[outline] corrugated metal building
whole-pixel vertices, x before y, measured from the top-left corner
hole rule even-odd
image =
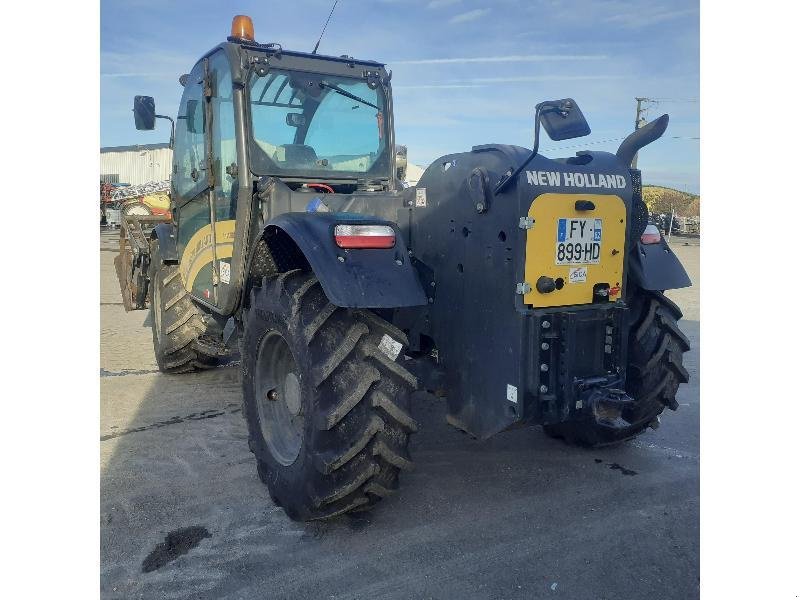
[[[419,166],[409,162],[406,169],[406,177],[405,179],[410,186],[418,185],[417,184],[425,169]]]
[[[172,159],[172,151],[167,143],[161,144],[136,145],[113,147],[104,147],[100,149],[101,168],[100,177],[102,182],[109,183],[125,183],[136,185],[156,181],[170,180]],[[411,185],[415,185],[425,169],[409,162],[407,166],[406,181]]]
[[[162,181],[170,178],[172,158],[172,151],[167,143],[142,145],[111,147],[100,148],[100,160],[101,168],[100,175],[101,181],[109,183],[125,183],[136,185],[154,181]]]

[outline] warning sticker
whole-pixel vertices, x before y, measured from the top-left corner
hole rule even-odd
[[[230,263],[222,261],[219,263],[220,271],[220,280],[222,283],[229,284],[231,275]]]
[[[388,334],[384,334],[378,346],[381,351],[392,360],[396,360],[402,348],[402,343],[399,342],[390,337]]]
[[[517,390],[516,386],[510,385],[512,384],[507,384],[507,400],[517,404]]]
[[[427,203],[426,198],[426,188],[416,188],[416,201],[415,203],[416,207],[426,207]]]
[[[569,273],[569,283],[581,283],[586,282],[587,278],[587,267],[576,267],[574,268],[570,268]]]

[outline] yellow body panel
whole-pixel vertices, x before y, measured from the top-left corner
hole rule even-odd
[[[610,287],[611,301],[622,296],[623,259],[625,250],[626,208],[622,199],[616,195],[570,194],[547,193],[536,197],[532,202],[527,215],[534,220],[534,226],[527,233],[526,249],[525,280],[531,287],[531,291],[524,294],[524,302],[536,308],[585,304],[592,303],[594,284],[607,283]],[[558,222],[559,218],[602,219],[602,235],[600,243],[599,264],[574,264],[560,265],[556,264]],[[536,282],[542,276],[563,280],[563,287],[548,293],[540,293],[536,288]],[[586,267],[585,281],[570,282],[570,270]],[[590,211],[575,211],[576,200],[589,200],[595,204],[595,209]],[[579,272],[572,273],[579,276]]]
[[[191,237],[186,246],[180,261],[179,269],[185,288],[190,291],[198,274],[203,267],[213,261],[213,252],[211,242],[211,224],[201,228]],[[217,259],[231,258],[233,254],[233,247],[235,232],[235,220],[216,221],[216,251]]]
[[[141,202],[152,209],[156,209],[166,213],[170,208],[170,197],[168,193],[162,192],[163,193],[158,193],[146,195],[141,198]]]

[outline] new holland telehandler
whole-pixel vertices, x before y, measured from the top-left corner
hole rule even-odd
[[[155,356],[162,372],[177,373],[208,368],[229,357],[238,340],[243,381],[243,407],[258,473],[276,503],[294,520],[321,519],[370,507],[397,488],[399,472],[412,468],[407,442],[418,426],[409,409],[409,396],[416,389],[434,390],[447,398],[448,422],[482,440],[514,426],[541,424],[550,435],[591,447],[626,440],[657,424],[664,408],[677,409],[676,391],[689,377],[681,359],[690,346],[677,324],[682,312],[662,291],[691,285],[685,271],[648,218],[641,196],[641,175],[630,164],[638,150],[665,132],[667,115],[632,133],[615,153],[589,151],[553,160],[537,153],[541,125],[554,141],[587,135],[591,130],[573,99],[540,102],[535,108],[533,149],[489,143],[432,161],[415,187],[406,188],[398,178],[390,74],[379,62],[283,50],[279,44],[256,43],[250,18],[237,16],[229,39],[210,51],[181,80],[184,90],[175,122],[170,221],[137,219],[122,284],[133,305],[151,310]],[[156,116],[153,98],[138,95],[133,102],[137,129],[153,129]]]

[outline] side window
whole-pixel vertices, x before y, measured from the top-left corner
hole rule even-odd
[[[178,201],[189,199],[204,188],[206,182],[204,132],[205,126],[203,88],[203,63],[199,62],[190,73],[183,94],[178,113],[175,130],[175,141],[173,157],[173,182]]]
[[[209,63],[212,85],[212,96],[211,100],[212,120],[211,133],[214,170],[216,182],[216,221],[235,219],[236,195],[238,191],[238,180],[226,172],[231,165],[238,165],[236,142],[231,73],[228,61],[223,52],[217,52],[211,58]]]

